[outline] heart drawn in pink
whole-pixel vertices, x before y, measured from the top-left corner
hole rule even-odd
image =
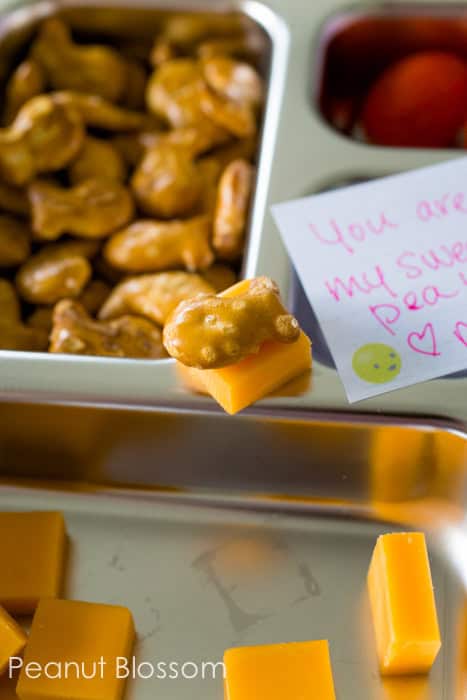
[[[436,338],[434,328],[432,323],[427,323],[421,332],[410,332],[407,338],[407,343],[411,349],[420,354],[431,356],[437,356],[441,355],[437,348]]]
[[[466,347],[467,345],[467,324],[461,321],[460,321],[456,323],[454,334]]]

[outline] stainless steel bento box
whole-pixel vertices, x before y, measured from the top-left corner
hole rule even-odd
[[[226,646],[329,637],[338,700],[465,700],[467,696],[467,439],[466,377],[440,379],[350,406],[316,327],[315,358],[311,387],[290,386],[237,417],[225,417],[210,399],[189,394],[177,383],[172,360],[154,362],[0,352],[0,510],[59,509],[65,514],[71,542],[66,592],[70,597],[128,605],[134,612],[139,636],[136,651],[139,661],[218,662]],[[269,86],[256,193],[243,275],[268,274],[277,280],[294,308],[313,323],[268,210],[271,204],[357,179],[373,177],[455,157],[455,152],[371,148],[340,135],[325,122],[317,107],[328,44],[339,30],[360,17],[433,12],[441,16],[467,12],[467,5],[392,3],[385,7],[374,3],[349,9],[343,0],[278,0],[212,3],[201,5],[219,11],[236,8],[263,28],[270,40]],[[427,531],[443,645],[431,677],[401,682],[379,679],[365,588],[366,573],[377,534],[416,527]],[[117,21],[123,7],[131,18],[142,17],[147,26],[174,3],[149,0],[66,2],[9,3],[0,22],[0,72],[6,72],[9,60],[38,20],[61,9],[96,22]],[[221,677],[130,682],[127,698],[222,698]],[[184,7],[197,9],[202,3],[184,3]]]
[[[245,277],[266,273],[278,281],[284,293],[291,295],[291,306],[295,305],[291,287],[291,269],[269,211],[270,204],[344,183],[353,177],[372,177],[428,164],[455,156],[455,152],[370,147],[342,136],[326,123],[318,109],[326,48],[337,31],[366,15],[387,16],[406,13],[425,15],[433,11],[439,16],[463,12],[463,5],[454,6],[437,3],[432,7],[416,3],[408,7],[403,3],[394,3],[386,7],[372,4],[349,10],[338,0],[323,0],[307,4],[299,0],[259,2],[247,1],[234,3],[184,3],[186,9],[211,8],[217,12],[234,9],[245,14],[265,32],[270,42],[267,100],[263,127],[257,185],[243,270]],[[172,360],[139,361],[21,353],[2,351],[0,355],[0,397],[5,400],[118,405],[172,410],[193,409],[212,410],[211,400],[190,395],[177,383]],[[359,403],[349,409],[341,383],[334,368],[322,362],[317,332],[312,385],[301,393],[294,387],[260,403],[261,409],[283,412],[292,410],[309,411],[331,410],[358,413],[389,413],[446,418],[461,426],[465,425],[467,410],[465,398],[467,378],[463,377],[436,380]],[[4,12],[0,25],[1,66],[4,74],[12,56],[27,39],[33,27],[42,17],[63,11],[71,21],[85,26],[96,22],[118,34],[152,27],[162,9],[174,9],[173,4],[139,0],[128,3],[121,0],[97,0],[93,2],[59,0],[32,3]]]

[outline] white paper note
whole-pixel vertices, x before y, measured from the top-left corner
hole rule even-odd
[[[447,163],[272,206],[272,211],[287,249],[323,330],[350,402],[356,401],[467,368],[467,157]]]

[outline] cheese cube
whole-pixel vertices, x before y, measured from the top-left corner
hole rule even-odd
[[[1,512],[0,517],[0,538],[3,564],[0,579],[0,605],[13,614],[33,614],[40,597],[55,597],[59,595],[62,581],[66,543],[65,523],[62,514],[57,512]]]
[[[245,358],[238,363],[218,369],[202,370],[185,366],[178,362],[178,371],[183,381],[190,389],[209,394],[230,414],[235,414],[285,384],[290,380],[310,369],[312,360],[310,340],[302,330],[298,340],[292,343],[283,343],[275,341],[265,342],[258,353]],[[243,280],[218,296],[231,298],[247,292],[251,280]]]
[[[4,608],[0,607],[0,675],[4,673],[8,668],[10,658],[14,656],[19,656],[26,645],[27,637],[23,630],[7,612]]]
[[[300,642],[235,648],[226,651],[224,657],[226,674],[225,683],[225,700],[310,700],[335,700],[335,694],[328,643],[327,641]]]
[[[379,536],[373,555],[368,576],[369,593],[381,673],[391,675],[426,673],[431,667],[441,646],[440,636],[429,562],[424,533],[397,533]]]
[[[76,700],[119,700],[123,694],[125,683],[124,674],[118,672],[118,658],[128,659],[131,653],[135,637],[134,625],[131,613],[127,608],[109,605],[54,599],[45,599],[40,601],[33,619],[29,641],[24,654],[24,662],[17,687],[17,694],[21,700],[62,700],[67,697]],[[54,664],[48,669],[47,663]]]

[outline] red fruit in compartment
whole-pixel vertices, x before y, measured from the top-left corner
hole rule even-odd
[[[363,108],[362,122],[365,133],[369,141],[376,144],[391,146],[424,147],[446,147],[454,144],[457,133],[467,118],[467,64],[453,54],[442,52],[425,52],[415,54],[403,59],[392,65],[379,77],[370,90]]]

